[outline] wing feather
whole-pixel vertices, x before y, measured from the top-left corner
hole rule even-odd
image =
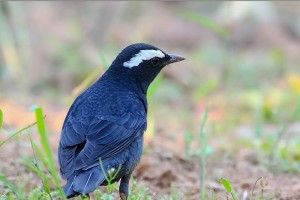
[[[103,160],[112,157],[117,154],[121,152],[125,149],[138,137],[146,130],[146,121],[145,117],[138,115],[134,116],[130,113],[128,113],[122,117],[122,120],[116,121],[109,121],[103,117],[101,121],[96,123],[97,124],[92,124],[92,128],[90,130],[93,134],[87,135],[86,139],[86,143],[84,147],[77,157],[76,157],[74,166],[76,170],[88,167],[89,165],[93,165],[95,162],[99,162],[100,157]],[[101,127],[104,126],[104,128]]]
[[[103,160],[112,157],[126,149],[130,144],[146,130],[146,117],[138,114],[134,115],[129,112],[119,118],[109,116],[103,117],[95,118],[88,128],[87,128],[82,124],[71,119],[72,117],[68,120],[62,133],[60,148],[60,158],[61,170],[63,177],[68,177],[76,170],[85,169],[98,162],[100,158]]]

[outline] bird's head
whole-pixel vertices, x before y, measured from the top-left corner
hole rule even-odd
[[[139,82],[147,89],[150,84],[155,78],[161,70],[161,69],[167,65],[184,60],[185,58],[175,55],[166,53],[160,49],[151,45],[143,43],[132,44],[132,45],[128,46],[121,51],[112,64],[110,68],[112,68],[123,76],[127,76],[136,80]]]

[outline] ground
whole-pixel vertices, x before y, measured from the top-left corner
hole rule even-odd
[[[209,199],[216,194],[220,199],[224,199],[229,195],[224,188],[219,182],[220,178],[227,178],[232,184],[235,190],[242,199],[249,199],[252,193],[255,196],[261,196],[261,178],[258,182],[253,192],[252,192],[254,184],[260,177],[264,177],[267,182],[263,188],[265,199],[291,200],[300,198],[300,175],[295,173],[278,171],[275,166],[273,170],[259,163],[259,155],[246,148],[241,148],[230,154],[220,151],[207,155],[206,172],[206,186]],[[158,199],[165,195],[182,195],[182,198],[189,199],[199,199],[201,183],[200,174],[201,170],[200,159],[196,156],[188,156],[180,150],[169,136],[163,133],[156,133],[153,138],[146,140],[146,147],[140,163],[134,172],[133,176],[137,183],[148,188],[148,193],[154,199]],[[1,173],[8,179],[20,187],[24,187],[28,191],[35,187],[41,186],[41,178],[35,174],[32,170],[25,166],[26,160],[32,161],[33,150],[30,145],[30,138],[34,141],[38,142],[38,137],[35,126],[28,131],[24,133],[5,144],[0,155],[1,162],[0,169]],[[50,133],[55,133],[48,136],[53,145],[52,148],[55,153],[59,137],[59,125],[53,126],[53,121],[60,121],[59,124],[61,123],[65,113],[59,111],[54,108],[47,107],[47,110],[52,110],[47,115]],[[26,111],[26,108],[19,106],[8,106],[8,104],[2,104],[1,107],[6,114],[7,124],[3,127],[8,130],[8,123],[10,127],[16,122],[13,116],[16,108],[19,112],[21,118],[25,120],[24,125],[33,119],[33,113]],[[0,189],[4,194],[8,191],[7,187],[1,184]],[[6,136],[2,134],[1,140]]]

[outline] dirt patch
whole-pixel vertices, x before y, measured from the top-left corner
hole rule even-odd
[[[250,198],[255,181],[261,177],[265,177],[268,180],[263,189],[263,196],[267,199],[276,199],[280,200],[295,199],[295,200],[300,198],[300,176],[296,174],[279,172],[270,172],[266,167],[259,165],[253,163],[249,156],[241,155],[237,155],[237,157],[220,158],[219,161],[208,162],[206,178],[207,182],[207,188],[208,196],[217,195],[219,199],[226,199],[228,194],[219,182],[219,178],[228,178],[241,199],[248,199]],[[174,191],[182,193],[190,199],[200,199],[200,188],[201,184],[200,179],[200,161],[195,158],[188,158],[174,153],[162,148],[148,147],[155,149],[149,153],[144,155],[140,164],[135,171],[135,176],[146,184],[154,194],[171,194],[173,189]],[[262,189],[260,179],[256,185],[255,189],[253,193],[253,197],[257,196],[261,196]]]

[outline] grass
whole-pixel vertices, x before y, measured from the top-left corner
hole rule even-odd
[[[4,145],[9,141],[16,137],[17,136],[24,131],[25,131],[34,126],[38,123],[36,122],[35,122],[31,124],[12,134],[11,136],[4,140],[0,142],[0,148]]]
[[[206,125],[209,113],[209,108],[205,106],[205,110],[202,116],[200,126],[200,133],[198,138],[195,138],[195,136],[189,132],[185,132],[184,136],[185,146],[186,155],[189,156],[195,156],[200,159],[200,164],[201,172],[200,170],[201,190],[200,188],[201,194],[201,200],[203,200],[207,199],[206,178],[207,170],[206,172],[207,164],[207,155],[211,153],[212,153],[212,149],[208,145],[208,143]],[[201,147],[198,149],[192,149],[192,143],[194,143],[194,141],[200,141]]]
[[[42,108],[39,107],[35,109],[35,113],[37,121],[37,125],[41,140],[41,144],[44,151],[44,155],[46,159],[47,160],[43,163],[48,165],[44,166],[49,170],[52,178],[53,178],[57,188],[58,188],[60,196],[64,199],[65,199],[64,194],[62,189],[60,180],[59,178],[59,174],[56,169],[52,153],[48,139],[47,134],[45,123],[43,115],[43,111]],[[38,151],[42,154],[43,154],[42,151]],[[44,182],[44,185],[46,185],[46,182]],[[50,193],[48,193],[50,197],[51,197]]]
[[[229,33],[226,29],[222,27],[214,21],[209,18],[202,15],[198,13],[185,10],[181,11],[176,13],[188,20],[206,28],[206,29],[210,30],[217,35],[222,38],[227,38],[229,34]]]
[[[201,161],[201,177],[200,175],[201,183],[201,199],[204,200],[205,200],[207,195],[206,188],[206,164],[207,150],[206,152],[207,146],[207,135],[206,131],[205,126],[208,116],[208,113],[209,111],[207,106],[205,109],[204,116],[203,114],[200,127],[200,131],[201,149],[200,159]]]
[[[42,161],[42,166],[50,173],[47,176],[44,171],[39,167],[38,160],[35,158],[32,162],[24,161],[25,165],[32,170],[37,173],[37,175],[41,178],[43,185],[41,194],[43,197],[46,193],[50,199],[53,199],[51,189],[54,188],[57,190],[59,195],[61,199],[66,199],[63,192],[61,185],[61,180],[60,182],[59,174],[56,169],[52,151],[50,147],[51,147],[48,140],[47,132],[44,119],[43,110],[39,107],[35,107],[35,114],[37,121],[29,125],[13,134],[7,139],[1,142],[0,147],[7,143],[10,140],[15,137],[22,132],[29,129],[33,126],[37,125],[38,130],[41,141],[42,148],[40,148],[30,139],[31,144],[34,152],[36,156]],[[22,193],[12,182],[8,181],[5,177],[1,175],[0,179],[5,185],[9,187],[11,192],[19,199],[25,199],[27,194]],[[36,196],[36,193],[30,195]]]
[[[226,180],[228,179],[222,178],[221,177],[220,182],[226,190],[232,197],[234,200],[239,200],[239,199],[230,182],[231,181]]]
[[[130,194],[128,198],[128,200],[141,200],[139,199],[147,200],[151,200],[153,199],[151,195],[148,194],[149,190],[146,186],[144,186],[138,187],[137,182],[133,177],[131,178],[132,186],[131,184]],[[96,197],[96,199],[107,200],[112,200],[118,198],[118,184],[116,183],[112,183],[112,184],[107,186],[105,190],[105,191],[98,189],[94,192]]]
[[[6,178],[4,176],[0,175],[0,181],[4,183],[10,190],[8,197],[9,196],[15,195],[16,198],[21,199],[22,199],[24,194],[21,192],[17,186]]]
[[[13,134],[9,139],[2,142],[2,146],[15,136],[23,131],[28,129],[36,124],[41,140],[41,149],[30,137],[31,146],[35,155],[33,159],[24,161],[24,165],[36,173],[42,181],[43,186],[40,188],[33,188],[28,194],[20,188],[17,187],[14,183],[10,181],[4,176],[0,174],[0,181],[6,185],[9,189],[9,191],[6,195],[2,195],[0,199],[33,199],[65,199],[65,197],[60,183],[59,174],[56,169],[50,144],[48,140],[48,135],[45,123],[45,117],[42,108],[38,107],[35,107],[36,122],[31,124],[28,126]],[[209,109],[206,108],[201,121],[200,127],[201,153],[197,155],[200,157],[201,171],[201,200],[208,199],[206,188],[206,175],[207,139],[207,135],[205,127],[208,117]],[[98,189],[94,192],[96,199],[107,200],[115,199],[119,184],[109,181],[115,178],[119,170],[118,168],[114,173],[106,174],[105,177],[109,185],[107,186],[105,191]],[[137,182],[133,177],[132,180],[131,193],[128,200],[137,200],[142,199],[151,200],[155,198],[149,194],[149,189],[144,186],[137,187]],[[221,177],[220,183],[232,197],[235,200],[239,199],[229,180]],[[164,200],[171,199],[169,200],[185,199],[185,197],[174,189],[170,195],[161,196],[160,199]],[[267,180],[262,178],[260,185],[261,185],[260,199],[263,199],[264,188],[267,184]],[[254,183],[252,194],[254,193],[254,189],[259,179]],[[216,195],[213,193],[211,199],[218,199]],[[100,161],[100,164],[103,170],[102,164]],[[80,199],[84,199],[84,197],[79,197]]]

